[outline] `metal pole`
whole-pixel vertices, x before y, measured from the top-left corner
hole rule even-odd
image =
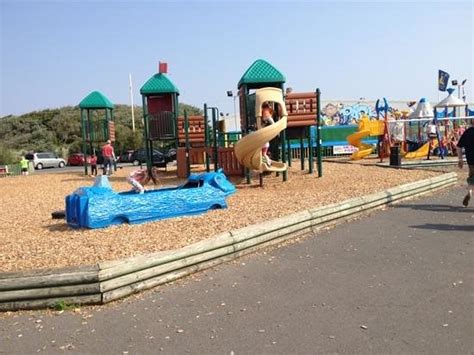
[[[143,113],[144,119],[144,139],[146,156],[147,160],[146,164],[147,166],[147,170],[151,177],[152,169],[152,156],[150,156],[149,146],[148,141],[149,134],[148,119],[148,110],[145,96],[142,96]]]
[[[245,84],[243,87],[244,93],[245,93],[242,99],[243,100],[243,104],[244,112],[240,114],[242,115],[243,113],[244,121],[244,127],[241,127],[242,132],[242,136],[247,135],[249,131],[248,112],[248,102],[249,90],[247,85]],[[251,183],[251,178],[250,171],[249,169],[245,167],[244,169],[244,173],[246,178],[246,183],[249,184]]]
[[[83,146],[82,148],[85,160],[84,165],[84,171],[85,175],[88,175],[88,167],[86,149],[86,140],[87,136],[86,122],[84,118],[84,111],[85,110],[81,109],[81,124],[83,140]]]
[[[286,154],[286,129],[285,129],[280,133],[281,145],[281,150],[282,156],[281,158],[283,163],[287,163]],[[283,170],[282,179],[285,183],[288,179],[288,169]],[[282,92],[283,100],[283,105],[286,105],[285,100],[284,87],[283,83],[282,85],[281,83],[280,88]],[[281,118],[282,112],[278,112]],[[283,111],[284,107],[279,108]]]
[[[187,112],[188,111],[184,110],[184,120],[185,140],[185,144],[186,164],[186,176],[189,177],[190,173],[190,165],[189,146],[189,124]]]
[[[302,128],[300,128],[300,135],[299,133],[300,139],[300,156],[301,170],[303,170],[305,169],[304,158],[304,127]]]
[[[237,123],[238,121],[237,122],[236,109],[236,100],[238,96],[233,96],[234,106],[234,115],[235,131],[239,131],[239,128]]]
[[[135,132],[135,122],[134,109],[133,96],[132,79],[131,72],[129,75],[129,84],[130,94],[131,106],[132,124],[132,131]]]
[[[212,108],[212,120],[213,140],[213,151],[214,167],[214,171],[217,172],[218,168],[218,144],[217,139],[218,139],[217,135],[217,131],[216,124],[217,124],[216,119],[217,114],[218,116],[217,108],[213,107]]]
[[[311,126],[308,126],[307,128],[309,137],[308,140],[309,161],[309,173],[312,174],[314,169],[313,154],[313,142],[311,130]]]
[[[292,165],[292,156],[291,145],[291,141],[290,139],[286,139],[287,149],[288,162],[288,166],[291,167]]]
[[[210,172],[210,158],[209,149],[210,145],[209,138],[209,129],[208,114],[208,110],[206,102],[204,105],[204,119],[205,139],[205,158],[206,172]]]
[[[321,143],[322,145],[321,136],[321,128],[320,124],[321,120],[320,113],[320,93],[321,93],[319,88],[316,89],[317,109],[316,107],[317,111],[316,117],[317,121],[317,161],[318,177],[322,177],[323,172],[322,171],[322,160],[321,153],[322,155]]]

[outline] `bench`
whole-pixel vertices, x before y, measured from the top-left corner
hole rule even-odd
[[[10,175],[9,171],[8,170],[8,166],[4,165],[6,166],[0,166],[0,177],[5,177]]]

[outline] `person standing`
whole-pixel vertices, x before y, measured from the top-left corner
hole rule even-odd
[[[474,120],[471,120],[471,127],[464,131],[457,144],[458,165],[461,170],[463,167],[463,149],[464,149],[468,166],[468,172],[467,185],[468,191],[462,202],[465,207],[467,207],[472,196],[472,191],[474,184]]]
[[[438,136],[437,131],[437,127],[434,121],[434,120],[428,124],[426,128],[426,132],[428,139],[429,147],[428,149],[427,160],[430,160],[430,156],[433,149],[433,153],[434,155],[434,150],[435,140],[436,140]],[[439,147],[441,144],[441,142],[438,142]]]
[[[23,155],[22,158],[20,161],[21,173],[23,176],[27,176],[28,175],[29,167],[29,160],[27,160]]]
[[[103,174],[106,175],[112,175],[113,171],[113,166],[115,158],[114,148],[113,147],[110,140],[107,140],[107,143],[103,146],[101,150],[104,161],[103,164]]]
[[[97,170],[97,156],[93,153],[92,155],[87,157],[87,162],[91,167],[91,175],[97,176],[98,171]]]

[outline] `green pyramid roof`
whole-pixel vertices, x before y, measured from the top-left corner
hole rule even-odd
[[[266,61],[261,59],[258,59],[249,67],[240,80],[238,84],[239,89],[243,84],[268,83],[283,83],[286,81],[284,75],[272,65]]]
[[[158,73],[153,76],[141,87],[140,92],[143,95],[153,94],[174,93],[179,94],[179,90],[175,85],[164,73]]]
[[[113,103],[104,95],[101,92],[97,91],[93,91],[88,95],[80,102],[79,107],[82,109],[104,109],[106,108],[113,109],[114,107]]]

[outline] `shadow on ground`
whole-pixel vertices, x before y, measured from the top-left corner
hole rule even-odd
[[[407,208],[415,210],[420,210],[436,212],[466,212],[473,213],[473,210],[469,208],[461,207],[463,206],[445,205],[423,204],[395,204],[391,206],[394,208]]]
[[[430,229],[444,231],[473,231],[474,233],[474,225],[461,225],[441,224],[426,224],[422,225],[416,225],[410,226],[411,228],[424,229]]]

